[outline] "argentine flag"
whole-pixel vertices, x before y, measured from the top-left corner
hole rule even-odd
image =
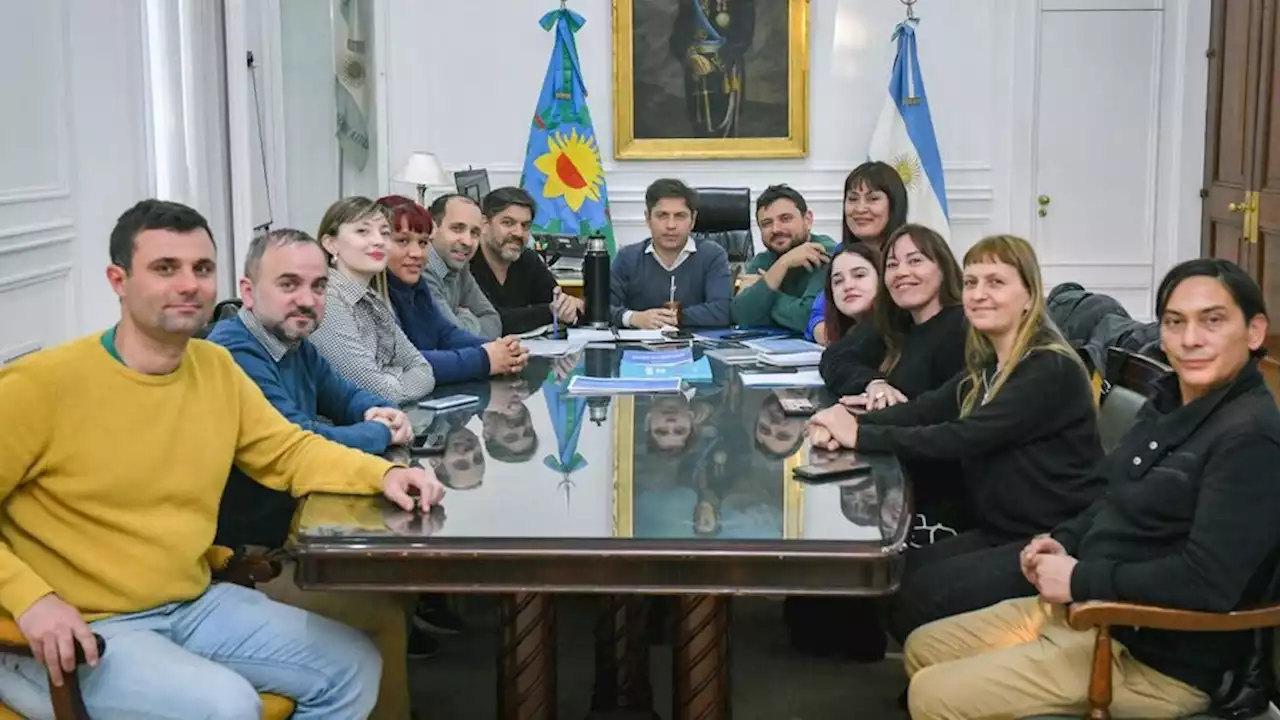
[[[335,75],[336,135],[347,159],[358,170],[364,170],[369,157],[370,135],[367,120],[369,101],[369,85],[367,47],[361,25],[362,20],[360,0],[337,0],[339,9],[335,24]]]
[[[915,30],[916,20],[908,20],[898,25],[893,36],[897,43],[897,51],[887,101],[879,118],[870,143],[869,159],[882,161],[896,168],[906,187],[909,205],[908,220],[935,230],[945,239],[950,237],[946,193],[941,160],[918,60]]]

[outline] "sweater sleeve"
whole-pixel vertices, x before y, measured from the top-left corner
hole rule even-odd
[[[1236,610],[1251,579],[1280,541],[1280,494],[1275,491],[1274,469],[1280,465],[1280,445],[1260,434],[1233,435],[1216,448],[1206,464],[1189,535],[1177,552],[1147,561],[1081,560],[1075,567],[1070,581],[1073,601],[1113,600],[1208,612],[1226,612]]]
[[[57,410],[52,394],[52,387],[29,374],[27,363],[20,362],[0,369],[0,427],[5,428],[0,434],[0,502],[5,501],[19,487],[32,479],[35,467],[52,440],[55,414]],[[14,617],[21,615],[32,603],[53,591],[50,585],[31,567],[16,555],[8,543],[0,540],[0,605]]]
[[[811,341],[815,341],[815,329],[825,321],[825,312],[826,308],[825,297],[824,293],[819,293],[815,298],[810,311],[805,334],[805,338]],[[827,338],[828,343],[834,342],[836,338]]]
[[[384,476],[394,465],[376,456],[340,445],[299,427],[285,419],[272,405],[244,373],[236,370],[233,374],[240,413],[235,463],[247,475],[264,486],[277,491],[288,491],[297,497],[313,492],[368,495],[380,493]]]
[[[831,343],[822,354],[819,367],[820,373],[828,389],[838,396],[861,394],[872,380],[884,377],[878,368],[884,359],[886,347],[873,322],[860,323],[851,333]]]
[[[503,333],[516,334],[523,333],[552,323],[551,302],[558,284],[554,276],[534,251],[527,251],[512,265],[511,270],[527,274],[529,287],[526,296],[521,299],[524,304],[517,306],[503,306],[494,302],[501,317]]]
[[[482,346],[488,341],[453,324],[440,311],[439,302],[431,302],[426,308],[426,325],[435,331],[435,347],[421,349],[421,354],[432,368],[437,384],[483,379],[489,376],[489,358]]]
[[[908,401],[879,410],[866,413],[859,418],[860,426],[858,442],[859,447],[864,447],[863,428],[870,426],[890,426],[909,427],[934,425],[955,419],[959,413],[959,390],[965,376],[960,373],[941,386],[926,392]]]
[[[237,363],[257,386],[270,404],[287,420],[304,430],[314,432],[334,442],[369,453],[379,453],[386,449],[392,439],[389,429],[380,423],[363,421],[363,414],[367,408],[387,404],[375,396],[342,379],[314,349],[308,355],[309,369],[313,368],[316,390],[317,410],[340,425],[331,425],[319,422],[300,407],[286,389],[269,356],[259,356],[242,345],[230,350]]]
[[[955,460],[985,454],[1002,448],[1024,444],[1030,439],[1055,431],[1061,422],[1075,417],[1062,411],[1085,400],[1092,402],[1082,370],[1070,359],[1057,352],[1042,349],[1033,353],[1019,363],[1000,390],[988,403],[977,405],[967,417],[921,426],[892,426],[874,425],[859,429],[858,448],[869,451],[892,452],[907,457],[947,460]],[[1080,373],[1078,380],[1068,373]],[[903,404],[909,406],[919,400]]]
[[[771,324],[770,313],[780,293],[767,285],[761,279],[734,295],[731,304],[731,318],[734,323],[743,326],[765,326]],[[755,274],[767,269],[775,259],[772,253],[762,253],[753,257],[744,270],[744,275]]]
[[[730,306],[732,295],[730,275],[726,250],[714,243],[703,243],[696,254],[708,254],[702,265],[702,281],[704,290],[704,302],[687,307],[682,307],[683,323],[689,327],[706,327],[717,328],[730,326]]]
[[[772,318],[778,326],[802,333],[809,329],[808,320],[815,300],[823,295],[828,270],[827,266],[823,265],[807,271],[807,278],[801,295],[797,296],[782,294],[775,303],[771,312]],[[802,267],[791,272],[802,272]]]
[[[330,295],[324,321],[311,339],[316,348],[342,376],[359,386],[397,405],[426,396],[434,389],[435,381],[432,369],[395,322],[391,310],[387,308],[395,346],[393,361],[384,367],[378,360],[375,353],[376,338],[363,336],[357,324],[352,307]]]
[[[610,321],[613,326],[623,327],[623,314],[632,309],[627,307],[628,290],[631,284],[636,262],[639,255],[628,248],[624,248],[619,251],[611,267],[610,280]]]
[[[474,327],[469,327],[469,320],[458,326],[485,340],[494,340],[502,334],[502,317],[479,286],[469,269],[465,265],[461,275],[461,291],[460,304],[474,319]]]
[[[931,362],[932,387],[942,384],[964,370],[964,357],[966,338],[969,327],[962,310],[958,308],[955,311],[955,318],[946,328],[935,349]]]

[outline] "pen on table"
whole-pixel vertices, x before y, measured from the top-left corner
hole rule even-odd
[[[553,338],[558,338],[558,319],[553,309]]]

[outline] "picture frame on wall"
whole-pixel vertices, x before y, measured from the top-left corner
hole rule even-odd
[[[805,157],[808,150],[809,0],[613,0],[614,96],[614,155],[616,159],[732,159]]]
[[[487,169],[469,169],[455,172],[455,183],[458,193],[467,196],[480,203],[490,191],[490,186]]]

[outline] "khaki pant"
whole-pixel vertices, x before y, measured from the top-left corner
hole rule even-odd
[[[1073,715],[1079,717],[1087,713],[1087,696],[1095,637],[1094,631],[1076,631],[1066,623],[1064,606],[1047,604],[1034,597],[1005,601],[990,607],[924,625],[909,636],[904,649],[906,669],[910,678],[909,707],[912,720],[1024,718],[1041,715]],[[1208,706],[1208,697],[1199,690],[1162,674],[1135,660],[1122,645],[1112,640],[1113,718],[1179,718],[1202,711]]]
[[[304,609],[366,633],[381,653],[383,667],[377,704],[370,717],[374,720],[408,720],[410,716],[410,702],[407,666],[407,605],[412,596],[399,596],[395,594],[370,592],[304,591],[294,584],[294,563],[285,561],[282,573],[269,583],[260,584],[256,587],[275,601]]]

